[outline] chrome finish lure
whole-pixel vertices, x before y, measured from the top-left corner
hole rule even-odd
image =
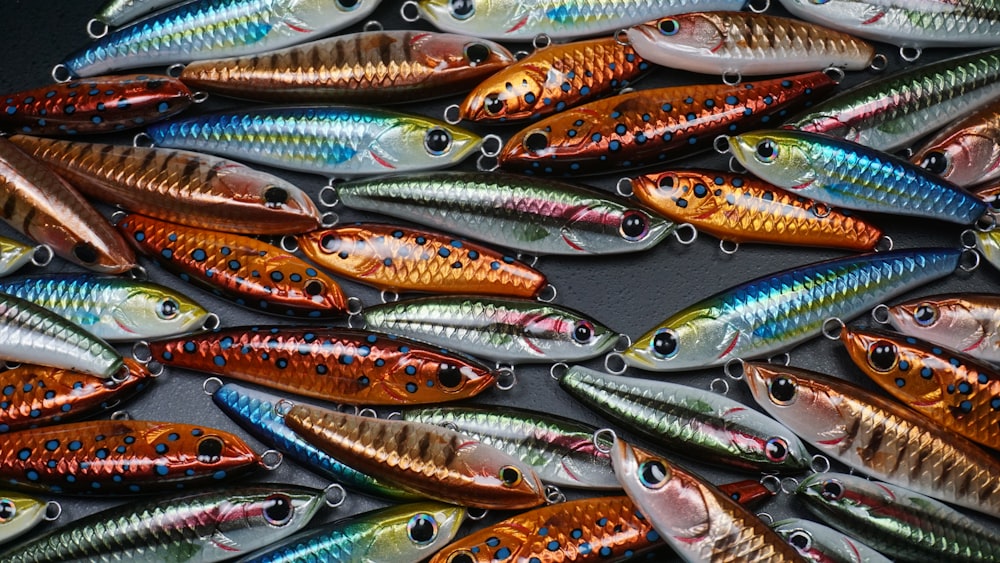
[[[305,527],[323,504],[323,491],[292,485],[260,484],[196,493],[188,493],[110,508],[87,516],[6,550],[0,557],[6,563],[61,563],[67,561],[168,561],[180,563],[206,563],[227,560],[280,540]]]
[[[215,405],[261,442],[280,451],[287,457],[317,474],[335,481],[360,492],[400,501],[413,501],[424,497],[406,491],[353,469],[328,455],[305,440],[285,425],[283,416],[296,402],[279,396],[230,383],[221,386],[211,394]]]
[[[630,430],[638,432],[660,445],[668,447],[673,451],[699,460],[750,471],[775,472],[803,472],[810,468],[810,455],[803,444],[789,429],[743,404],[713,392],[678,384],[606,374],[580,366],[572,366],[559,380],[560,386],[583,404]]]
[[[368,329],[407,337],[454,349],[475,356],[503,363],[582,361],[609,352],[620,336],[602,325],[573,310],[534,301],[466,296],[447,296],[415,299],[379,305],[365,309],[362,316]]]
[[[955,271],[959,266],[961,250],[938,248],[889,251],[835,259],[780,272],[748,282],[703,300],[675,314],[637,340],[624,354],[626,364],[651,371],[676,371],[722,365],[735,358],[767,357],[820,334],[825,320],[835,317],[847,320],[866,312],[879,303]]]
[[[16,492],[6,491],[0,491],[0,545],[5,544],[33,529],[43,521],[51,521],[57,519],[61,513],[62,509],[59,503],[54,501],[45,501]]]
[[[457,432],[433,425],[393,420],[383,420],[351,415],[298,404],[285,413],[285,422],[292,430],[330,455],[360,470],[431,498],[464,506],[505,510],[533,507],[545,503],[545,492],[539,479],[530,466],[496,449]]]
[[[12,142],[50,167],[89,197],[142,214],[179,224],[235,233],[259,235],[285,234],[306,232],[319,228],[321,224],[320,213],[307,194],[286,180],[226,159],[187,151],[54,140],[19,135],[11,137]]]
[[[12,274],[30,263],[40,267],[46,266],[52,258],[52,252],[50,248],[43,245],[34,247],[6,237],[0,236],[0,277]]]
[[[889,559],[867,545],[849,536],[817,522],[798,518],[792,518],[773,523],[774,530],[796,549],[803,558],[812,563],[892,563]]]
[[[886,308],[884,319],[877,315],[899,332],[952,349],[991,363],[1000,363],[1000,295],[988,294],[959,293],[948,295],[937,295],[918,298]]]
[[[945,561],[988,562],[1000,560],[1000,542],[995,533],[957,511],[940,502],[898,486],[868,480],[860,476],[840,473],[821,473],[808,476],[794,492],[810,511],[839,530],[858,538],[874,548],[899,560],[912,561]]]
[[[276,2],[272,0],[194,0],[163,11],[110,33],[70,55],[52,71],[57,80],[66,76],[94,76],[124,69],[185,63],[190,61],[252,54],[293,45],[324,36],[363,20],[370,15],[379,4],[379,0],[305,0]]]
[[[826,135],[851,141],[883,151],[892,151],[904,148],[927,134],[953,122],[956,117],[980,108],[1000,96],[1000,48],[960,56],[907,70],[856,86],[814,106],[785,125],[789,128]],[[868,4],[852,0],[834,0],[823,5],[834,7],[852,2],[856,5]],[[930,2],[946,8],[956,3]],[[782,0],[786,5],[800,0]],[[878,0],[878,4],[896,3]],[[809,5],[810,0],[804,0],[803,5]],[[948,35],[955,35],[954,30],[949,30]]]
[[[825,135],[796,131],[772,130],[740,134],[729,139],[730,151],[745,169],[771,183],[799,195],[844,208],[941,220],[966,225],[976,222],[986,211],[987,205],[978,198],[955,185],[906,161],[850,141],[833,139]]]
[[[466,91],[483,79],[504,68],[516,59],[500,44],[467,36],[419,31],[393,31],[385,30],[344,35],[258,55],[229,59],[194,62],[184,69],[180,79],[192,87],[237,98],[282,103],[343,103],[378,104],[423,101]]]
[[[755,399],[766,412],[790,428],[824,454],[864,473],[901,487],[996,517],[1000,514],[1000,462],[973,443],[942,429],[922,416],[894,402],[871,393],[852,383],[807,370],[755,362],[744,364],[743,374]]]
[[[279,168],[341,178],[397,172],[410,172],[448,167],[458,163],[480,148],[483,139],[473,133],[434,119],[379,109],[348,106],[317,106],[313,107],[286,107],[228,111],[175,120],[150,127],[147,132],[155,145],[215,154]]]
[[[621,488],[611,470],[610,456],[594,444],[594,433],[597,428],[569,419],[549,414],[504,406],[483,405],[464,407],[434,407],[405,409],[400,413],[403,420],[440,426],[451,429],[505,452],[531,466],[543,482],[557,486],[595,490],[612,490]]]
[[[674,231],[673,224],[635,204],[607,193],[550,180],[526,178],[520,175],[497,173],[444,172],[373,179],[337,185],[337,196],[347,207],[384,214],[537,255],[559,254],[564,255],[610,254],[645,250],[657,244]]]
[[[179,3],[183,0],[108,0],[101,8],[94,17],[95,21],[110,27],[117,27],[137,19],[142,16],[163,8]]]
[[[432,502],[422,502],[375,510],[298,534],[239,560],[238,563],[303,563],[325,561],[342,563],[363,562],[394,563],[419,563],[448,544],[457,534],[466,516],[466,508]]]
[[[1000,179],[1000,101],[995,101],[956,121],[936,134],[916,151],[910,161],[962,187],[967,187]]]

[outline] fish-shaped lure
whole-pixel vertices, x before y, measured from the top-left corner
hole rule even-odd
[[[867,545],[847,535],[819,523],[799,518],[791,518],[776,522],[772,525],[775,531],[791,545],[810,563],[890,563],[892,561]]]
[[[1000,101],[995,101],[975,111],[970,113],[940,131],[914,152],[910,161],[962,187],[967,187],[1000,179]]]
[[[22,243],[16,240],[0,236],[0,278],[14,273],[29,263],[39,267],[47,266],[53,256],[51,249],[45,245],[33,246]]]
[[[987,231],[977,230],[974,231],[975,247],[984,258],[995,268],[1000,269],[1000,230],[996,229],[986,230]]]
[[[95,33],[94,24],[99,23],[109,27],[116,27],[134,20],[142,16],[174,4],[179,3],[183,0],[108,0],[93,17],[93,23],[88,23],[88,31],[94,39],[104,33]]]
[[[1000,363],[1000,295],[992,294],[959,293],[928,296],[914,299],[886,308],[884,317],[879,313],[876,320],[888,322],[893,329],[908,335],[943,346],[991,363]]]
[[[6,544],[12,540],[26,533],[44,521],[49,521],[57,519],[62,511],[61,505],[55,501],[45,501],[17,492],[0,490],[0,545]]]

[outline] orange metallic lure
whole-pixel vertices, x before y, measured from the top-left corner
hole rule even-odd
[[[544,275],[524,264],[487,247],[441,233],[389,224],[358,223],[313,232],[297,237],[299,247],[311,260],[335,273],[388,291],[399,292],[407,291],[437,293],[449,293],[536,298],[547,284]]]
[[[632,180],[632,190],[638,199],[672,221],[679,223],[688,223],[725,241],[735,243],[751,242],[837,248],[865,252],[873,250],[884,235],[880,229],[862,220],[808,199],[794,195],[748,175],[706,170],[679,170],[642,175]]]

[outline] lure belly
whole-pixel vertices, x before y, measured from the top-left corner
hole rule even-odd
[[[1000,363],[1000,295],[961,293],[950,295],[937,295],[918,298],[887,308],[886,320],[893,329],[907,335],[943,346],[991,363]]]
[[[997,180],[1000,176],[1000,101],[995,101],[968,115],[942,130],[916,150],[910,161],[962,187],[967,187]]]
[[[774,530],[799,552],[806,560],[815,563],[892,563],[889,559],[865,544],[824,525],[806,519],[792,518],[773,523]]]
[[[8,491],[0,491],[0,545],[5,544],[28,532],[44,521],[56,520],[61,513],[61,506],[55,501],[45,501],[19,493]]]

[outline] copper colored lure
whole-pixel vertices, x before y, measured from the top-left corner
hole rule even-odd
[[[0,453],[0,480],[16,488],[32,491],[74,494],[133,494],[182,488],[192,484],[214,482],[241,475],[263,465],[262,459],[237,436],[216,429],[179,423],[124,420],[97,420],[15,432],[4,435],[4,446]]]
[[[527,265],[484,246],[438,232],[387,224],[358,223],[308,233],[297,237],[298,245],[310,260],[335,273],[386,291],[406,292],[450,293],[535,298],[546,286],[546,276]]]
[[[679,170],[644,175],[631,180],[632,190],[638,199],[672,221],[679,223],[688,223],[727,242],[736,243],[751,242],[837,248],[865,252],[873,250],[884,235],[880,229],[862,220],[808,199],[794,195],[748,175],[706,170]]]
[[[0,433],[14,431],[71,420],[111,409],[148,387],[154,376],[141,364],[129,359],[124,359],[128,372],[122,381],[113,381],[70,370],[32,365],[25,365],[0,373],[0,388],[3,394],[0,404]]]
[[[627,46],[610,36],[606,38],[551,45],[538,50],[486,79],[475,88],[458,107],[458,119],[487,123],[496,123],[539,118],[625,88],[651,66]]]
[[[1000,176],[1000,100],[997,100],[957,120],[924,143],[913,155],[910,161],[960,186],[967,187],[997,180]]]
[[[490,387],[497,379],[489,367],[471,358],[407,339],[364,331],[335,328],[274,328],[242,327],[225,329],[169,340],[155,341],[148,344],[150,358],[165,365],[219,375],[323,400],[353,404],[390,405],[434,403],[472,397]]]
[[[467,90],[483,79],[512,63],[515,59],[505,48],[494,42],[461,35],[418,31],[391,31],[385,30],[344,35],[257,55],[195,62],[184,69],[180,79],[190,86],[236,98],[285,103],[363,103],[367,104],[412,102],[446,96]]]
[[[71,135],[115,132],[138,127],[168,118],[185,110],[200,97],[192,94],[188,87],[175,78],[152,75],[127,75],[123,76],[104,76],[55,84],[0,97],[4,104],[0,114],[0,128],[10,132],[17,132],[35,135]]]
[[[957,293],[925,296],[889,307],[877,307],[872,316],[877,322],[890,324],[894,330],[973,356],[982,361],[1000,364],[1000,294]],[[878,310],[884,308],[884,315]]]
[[[139,249],[184,280],[207,288],[216,294],[230,298],[239,305],[279,315],[317,317],[341,316],[347,314],[348,301],[336,282],[300,259],[254,238],[177,225],[135,214],[125,214],[116,224],[119,231]]]
[[[717,136],[745,131],[779,122],[790,112],[809,106],[833,90],[837,83],[822,71],[783,78],[736,85],[700,85],[663,88],[623,94],[594,102],[545,119],[519,132],[508,140],[499,156],[499,164],[503,169],[529,174],[562,175],[607,173],[610,168],[632,168],[656,164],[672,158],[710,147]]]

